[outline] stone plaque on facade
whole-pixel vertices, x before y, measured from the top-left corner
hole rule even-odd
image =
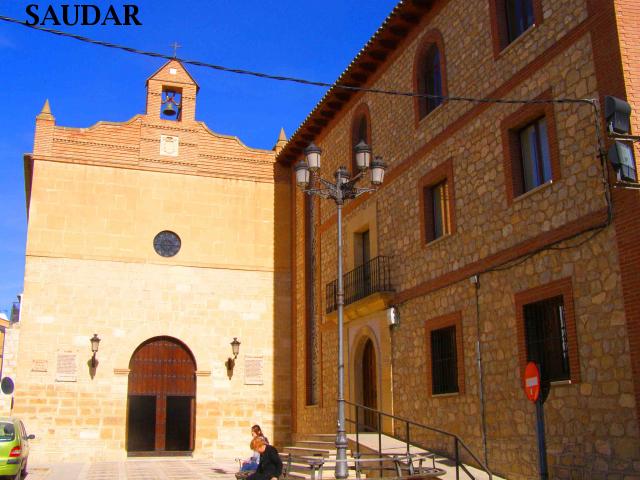
[[[46,373],[48,370],[48,361],[45,359],[33,359],[32,362],[32,366],[31,371],[33,372],[37,372]]]
[[[76,354],[71,352],[58,352],[57,356],[57,360],[56,381],[61,382],[77,382],[77,375]]]
[[[245,356],[245,366],[244,371],[245,375],[244,382],[245,385],[261,385],[264,383],[263,378],[263,356]]]
[[[161,135],[160,148],[160,155],[165,156],[171,156],[175,157],[178,156],[179,142],[179,137],[173,136]]]

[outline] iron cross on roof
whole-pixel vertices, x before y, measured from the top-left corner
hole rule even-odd
[[[170,46],[172,47],[174,51],[173,54],[173,58],[176,58],[177,56],[177,49],[182,47],[181,45],[176,42],[175,42]]]

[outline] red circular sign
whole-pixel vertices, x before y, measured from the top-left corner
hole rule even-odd
[[[528,399],[533,402],[537,402],[540,392],[540,374],[538,368],[534,362],[529,362],[525,368],[524,377],[524,387],[525,393]]]

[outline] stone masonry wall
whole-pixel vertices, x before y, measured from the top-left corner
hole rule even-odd
[[[555,180],[509,202],[504,167],[503,122],[522,106],[447,101],[421,121],[416,121],[412,98],[362,93],[355,95],[314,141],[323,149],[323,173],[328,177],[339,164],[349,164],[353,113],[365,102],[370,110],[373,150],[389,164],[384,185],[375,195],[361,197],[346,206],[344,223],[373,203],[377,211],[378,254],[393,257],[391,271],[402,324],[392,335],[394,413],[459,434],[479,458],[484,459],[476,350],[479,323],[483,362],[488,464],[494,471],[515,479],[537,478],[533,407],[523,395],[514,297],[517,293],[569,278],[573,289],[578,357],[579,382],[553,386],[546,408],[550,466],[556,477],[601,478],[638,473],[640,462],[638,416],[634,399],[629,342],[615,232],[611,225],[598,234],[584,233],[499,273],[486,271],[547,244],[567,238],[606,221],[606,205],[592,108],[585,104],[554,104],[553,109],[560,175]],[[542,1],[543,22],[531,28],[494,58],[488,2],[436,1],[432,12],[404,39],[368,84],[371,88],[412,91],[415,56],[423,37],[436,28],[443,35],[448,95],[527,99],[544,98],[598,98],[602,94],[590,31],[599,12],[584,0]],[[465,379],[464,394],[440,398],[430,396],[426,378],[425,325],[431,318],[461,312]],[[447,160],[453,162],[455,233],[424,246],[421,239],[419,179]],[[334,430],[336,378],[335,326],[323,328],[323,401],[319,406],[304,408],[304,377],[297,373],[297,433]],[[324,285],[336,278],[335,207],[324,201],[320,203],[321,273],[316,280],[324,303]],[[299,213],[296,228],[296,343],[304,346],[303,222]],[[478,319],[474,288],[469,278],[480,275]],[[441,439],[430,439],[437,447],[446,447]],[[296,211],[301,212],[301,194],[297,194]],[[298,362],[302,365],[305,357],[299,349]]]

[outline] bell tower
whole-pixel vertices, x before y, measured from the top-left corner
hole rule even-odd
[[[180,62],[176,60],[170,60],[152,75],[147,81],[147,100],[146,115],[170,121],[184,122],[195,121],[195,111],[196,97],[199,87],[195,81]]]

